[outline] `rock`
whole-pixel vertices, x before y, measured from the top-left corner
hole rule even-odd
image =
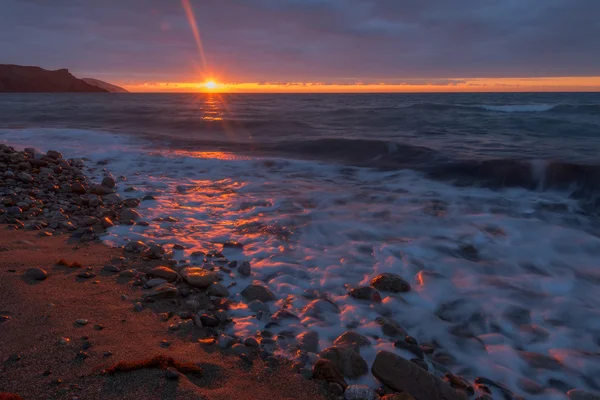
[[[140,241],[132,241],[134,242],[129,242],[125,245],[124,250],[127,252],[140,253],[148,249],[147,245]]]
[[[102,217],[101,223],[104,229],[107,229],[115,225],[109,217],[104,217],[103,219]]]
[[[192,286],[204,289],[208,288],[212,283],[218,280],[218,276],[217,273],[210,271],[197,267],[188,267],[181,270],[181,275],[186,282]]]
[[[411,290],[411,287],[409,283],[397,274],[389,273],[382,273],[371,280],[371,286],[381,291],[392,292],[396,293],[401,292],[407,292]]]
[[[269,313],[269,306],[259,300],[253,300],[248,303],[248,308],[252,311],[257,313],[263,311],[261,312]]]
[[[325,349],[319,353],[320,357],[332,361],[337,366],[344,376],[353,379],[357,378],[368,373],[368,366],[365,360],[354,350],[350,348],[345,348],[334,346]]]
[[[259,300],[263,302],[267,302],[276,300],[275,295],[266,287],[262,285],[258,284],[251,284],[241,291],[241,295],[248,301]]]
[[[19,180],[20,180],[25,183],[32,183],[34,179],[33,178],[32,176],[24,172],[20,172],[18,176]]]
[[[147,287],[152,288],[163,284],[168,283],[167,280],[160,278],[152,278],[147,281],[146,284]]]
[[[123,221],[137,221],[141,219],[142,217],[138,212],[132,209],[128,208],[126,208],[121,212],[120,216],[120,220]]]
[[[235,241],[227,241],[223,243],[223,248],[234,248],[241,249],[245,246],[243,244]]]
[[[148,276],[156,278],[161,278],[166,280],[167,281],[172,282],[177,280],[178,276],[177,272],[176,272],[172,269],[165,266],[159,266],[154,268],[146,274],[148,275]]]
[[[71,191],[76,194],[84,194],[86,191],[85,187],[79,182],[74,182],[71,186]]]
[[[97,218],[90,216],[85,218],[84,223],[87,226],[92,226],[99,222]]]
[[[399,392],[408,392],[417,399],[467,400],[468,398],[464,392],[454,390],[445,382],[435,377],[408,360],[387,351],[379,351],[371,368],[372,374],[380,381],[392,389]]]
[[[573,400],[600,400],[600,395],[588,392],[578,389],[572,389],[567,392],[568,399]]]
[[[413,396],[406,392],[402,392],[404,393],[397,393],[385,395],[386,396],[381,397],[381,400],[416,400]]]
[[[283,309],[281,309],[274,313],[271,317],[272,321],[292,320],[296,320],[297,321],[301,319],[295,314],[287,310]]]
[[[218,341],[219,343],[219,347],[223,349],[227,349],[229,348],[235,343],[236,339],[231,336],[225,334],[221,334]]]
[[[364,300],[372,301],[378,303],[382,301],[380,293],[376,289],[366,286],[368,287],[361,287],[350,290],[349,295],[357,299]]]
[[[323,380],[330,383],[338,383],[344,389],[348,386],[344,378],[342,373],[336,365],[332,361],[325,359],[320,359],[313,365],[313,378],[316,380]]]
[[[347,331],[334,340],[333,345],[344,348],[350,348],[358,352],[361,347],[366,347],[371,346],[371,342],[367,337],[355,332],[351,331]]]
[[[181,374],[180,374],[178,370],[172,367],[168,367],[165,371],[164,374],[166,379],[171,380],[177,380],[179,379]]]
[[[201,322],[203,326],[212,327],[218,327],[219,325],[219,320],[213,316],[206,314],[202,314],[200,317]]]
[[[30,279],[41,281],[45,280],[48,278],[48,274],[44,269],[38,268],[30,268],[25,272],[25,276]]]
[[[229,295],[229,290],[224,286],[219,283],[215,282],[208,287],[207,292],[209,295],[217,297],[228,297]]]
[[[178,298],[178,292],[177,287],[170,283],[167,283],[164,279],[156,278],[155,277],[156,281],[152,283],[157,285],[153,287],[149,285],[153,289],[142,294],[144,299],[173,299]],[[149,284],[153,279],[147,282]]]
[[[390,318],[382,317],[377,317],[375,321],[381,325],[382,332],[385,336],[393,338],[399,338],[403,339],[407,336],[407,332],[396,322]]]
[[[317,299],[310,302],[301,312],[306,316],[317,318],[321,318],[325,315],[330,314],[340,314],[340,311],[336,304],[329,300],[323,299]]]
[[[540,369],[555,370],[560,370],[562,367],[561,363],[556,359],[547,355],[541,353],[521,351],[519,354],[532,368]]]
[[[90,322],[86,319],[78,319],[75,321],[78,325],[82,325],[83,326],[88,324]]]
[[[104,265],[102,270],[107,272],[114,273],[119,273],[120,271],[120,269],[114,265],[110,264],[106,264],[108,265]]]
[[[101,185],[105,187],[110,189],[114,188],[116,184],[114,178],[113,178],[109,176],[105,176],[107,177],[104,177],[101,183]]]
[[[77,275],[77,277],[85,279],[90,279],[96,276],[97,275],[93,272],[88,270],[84,271],[80,271]]]
[[[96,184],[92,184],[89,190],[89,193],[101,196],[110,194],[113,192],[112,189],[110,189],[101,185]]]
[[[253,337],[249,337],[244,340],[244,344],[246,347],[255,348],[259,347],[259,344],[257,340]]]
[[[52,159],[55,160],[61,159],[63,157],[61,153],[57,151],[53,150],[48,150],[46,154],[47,157]]]
[[[298,334],[296,338],[298,349],[308,352],[317,353],[319,348],[319,334],[315,331],[308,331]]]
[[[336,396],[340,396],[344,394],[344,389],[342,385],[338,383],[334,382],[330,382],[328,385],[328,389],[332,394]]]
[[[251,266],[249,261],[243,261],[239,267],[238,268],[238,273],[242,276],[247,277],[251,275]]]
[[[377,394],[373,389],[368,386],[364,385],[351,385],[346,388],[344,395],[344,400],[375,400],[379,398]]]

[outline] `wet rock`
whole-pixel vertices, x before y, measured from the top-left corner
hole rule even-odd
[[[444,377],[451,385],[453,388],[457,388],[458,389],[463,390],[469,394],[469,395],[473,395],[475,392],[473,386],[472,386],[465,380],[461,377],[457,375],[455,375],[449,372],[447,372]]]
[[[407,336],[407,332],[395,321],[389,318],[383,317],[377,317],[375,321],[381,326],[382,332],[385,336],[393,338],[403,338]]]
[[[422,359],[418,358],[414,358],[410,360],[412,362],[421,368],[426,371],[429,371],[429,367],[427,363]]]
[[[147,245],[140,241],[131,241],[133,242],[129,242],[125,245],[124,249],[126,252],[141,253],[149,248],[148,247]]]
[[[422,369],[413,363],[388,351],[379,351],[371,368],[372,374],[380,381],[392,389],[399,392],[407,392],[419,399],[465,400],[468,398],[465,393],[453,389],[445,382],[435,377]]]
[[[509,305],[503,313],[503,317],[511,322],[516,325],[520,325],[531,324],[531,320],[530,311],[523,307],[516,305]]]
[[[247,277],[251,275],[251,266],[249,261],[243,261],[239,267],[238,268],[238,273],[242,276]]]
[[[19,180],[25,183],[32,183],[34,179],[33,178],[32,176],[24,172],[20,172],[18,176]]]
[[[53,150],[48,150],[46,154],[47,157],[52,159],[54,160],[58,160],[62,158],[63,157],[61,153],[57,151]]]
[[[551,370],[558,370],[562,368],[562,366],[559,361],[551,357],[544,354],[532,352],[521,351],[519,354],[532,368],[535,368]]]
[[[382,397],[381,396],[381,400],[415,400],[415,398],[410,394],[406,392],[402,392],[404,393],[398,393],[388,394]]]
[[[142,216],[136,211],[132,209],[128,208],[126,208],[121,212],[120,216],[120,220],[123,221],[138,221],[142,219]]]
[[[114,178],[113,178],[109,176],[105,176],[107,177],[104,177],[101,183],[101,185],[105,187],[110,189],[114,188],[116,184]]]
[[[421,359],[424,359],[424,354],[420,348],[419,347],[419,346],[408,343],[403,340],[398,340],[394,342],[394,347],[402,349],[410,352],[414,355]]]
[[[261,312],[269,313],[269,306],[261,301],[259,300],[253,300],[248,303],[248,308],[252,311],[257,313],[263,311]]]
[[[567,395],[570,400],[600,400],[600,394],[595,394],[578,389],[572,389],[567,392]]]
[[[325,359],[320,359],[313,365],[313,378],[316,380],[323,380],[327,382],[332,383],[331,382],[340,384],[343,389],[347,388],[348,386],[341,371],[332,361]]]
[[[102,221],[100,221],[104,229],[107,229],[115,225],[109,217],[105,217],[100,220]]]
[[[207,292],[209,295],[217,297],[228,297],[230,293],[228,289],[224,286],[219,283],[215,282],[208,287]]]
[[[337,366],[344,376],[352,379],[357,378],[368,373],[368,366],[366,362],[357,352],[352,349],[334,346],[325,349],[319,353],[320,357],[332,361]]]
[[[76,322],[76,324],[83,326],[88,324],[90,322],[86,319],[78,319],[74,322]]]
[[[368,287],[362,287],[351,289],[349,293],[350,296],[357,299],[371,301],[378,303],[382,301],[380,293],[376,289],[366,286]]]
[[[265,302],[275,301],[276,299],[275,295],[266,287],[262,285],[258,284],[252,284],[243,289],[240,294],[248,301],[259,300]]]
[[[229,348],[235,343],[236,339],[231,336],[225,334],[221,334],[218,339],[219,347],[223,349],[227,349]]]
[[[350,348],[358,352],[361,347],[366,347],[371,346],[371,342],[367,337],[360,334],[356,332],[351,331],[347,331],[334,340],[333,344],[338,347],[346,348]]]
[[[317,332],[313,331],[307,331],[301,333],[296,336],[297,344],[298,349],[308,352],[313,353],[317,353],[319,348],[319,336]]]
[[[328,387],[329,392],[336,396],[340,396],[344,394],[344,389],[341,384],[334,382],[329,382]]]
[[[209,287],[212,283],[218,280],[218,276],[217,273],[210,271],[197,267],[188,267],[181,270],[181,275],[184,280],[190,285],[198,288],[205,289]]]
[[[181,374],[180,373],[178,370],[172,367],[168,367],[165,371],[164,374],[166,379],[171,380],[177,380],[179,379]]]
[[[77,275],[77,277],[85,279],[90,279],[96,276],[96,274],[92,271],[87,270],[85,271],[80,271]]]
[[[332,301],[324,299],[317,299],[310,302],[302,311],[305,317],[307,316],[317,318],[319,319],[329,314],[340,314],[339,308]]]
[[[258,348],[259,346],[259,344],[257,340],[253,337],[249,337],[244,340],[244,345],[247,347],[254,348]]]
[[[371,280],[371,285],[378,290],[388,292],[398,293],[399,292],[407,292],[411,290],[411,287],[409,283],[397,274],[389,273],[382,273]]]
[[[295,314],[287,310],[283,309],[281,309],[274,313],[271,317],[272,321],[293,320],[300,320],[300,318]]]
[[[41,281],[45,280],[48,278],[48,274],[44,269],[40,268],[30,268],[25,272],[25,276],[30,279]]]
[[[377,394],[373,389],[368,386],[364,385],[351,385],[346,388],[344,395],[344,400],[375,400],[379,398]]]
[[[165,266],[159,266],[152,269],[152,270],[147,273],[147,275],[155,278],[159,278],[164,279],[169,282],[173,282],[173,281],[177,280],[178,276],[177,272],[176,272],[172,269]]]
[[[90,186],[89,193],[101,196],[105,195],[110,194],[112,193],[112,189],[110,189],[101,185],[95,184],[94,184]]]
[[[167,280],[160,278],[151,278],[146,282],[146,286],[149,288],[153,288],[160,285],[167,283]]]
[[[206,314],[202,314],[200,317],[201,322],[203,326],[211,327],[215,327],[219,326],[219,320],[213,316]]]

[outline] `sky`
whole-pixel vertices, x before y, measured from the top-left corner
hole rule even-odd
[[[0,63],[35,65],[48,69],[67,68],[78,77],[93,77],[123,86],[132,91],[234,91],[333,92],[376,91],[600,91],[600,1],[596,0],[100,0],[0,0]],[[215,87],[207,87],[207,81],[216,82]]]

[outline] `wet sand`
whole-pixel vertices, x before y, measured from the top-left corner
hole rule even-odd
[[[257,357],[251,367],[234,354],[227,354],[214,345],[205,345],[168,330],[169,322],[161,320],[151,308],[140,312],[133,312],[133,299],[140,296],[140,291],[128,284],[120,284],[118,278],[100,270],[111,258],[122,256],[122,249],[112,249],[100,243],[68,242],[67,236],[40,237],[38,232],[9,230],[7,226],[0,226],[0,291],[0,363],[0,392],[16,393],[26,399],[249,399],[326,399],[318,384],[304,379],[285,364],[273,369]],[[166,379],[165,371],[158,369],[146,369],[109,376],[103,375],[102,371],[120,361],[138,361],[158,355],[172,357],[177,361],[197,364],[204,370],[202,377],[181,374],[177,380]],[[61,258],[93,268],[97,277],[85,280],[77,277],[79,270],[54,264]],[[24,272],[31,267],[43,268],[50,274],[46,280],[33,282],[24,278]],[[87,319],[87,325],[76,324],[77,319]],[[163,339],[171,343],[167,349],[161,345]]]

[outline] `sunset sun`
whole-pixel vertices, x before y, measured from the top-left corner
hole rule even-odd
[[[217,83],[213,81],[207,81],[204,85],[206,89],[212,90],[217,88]]]

